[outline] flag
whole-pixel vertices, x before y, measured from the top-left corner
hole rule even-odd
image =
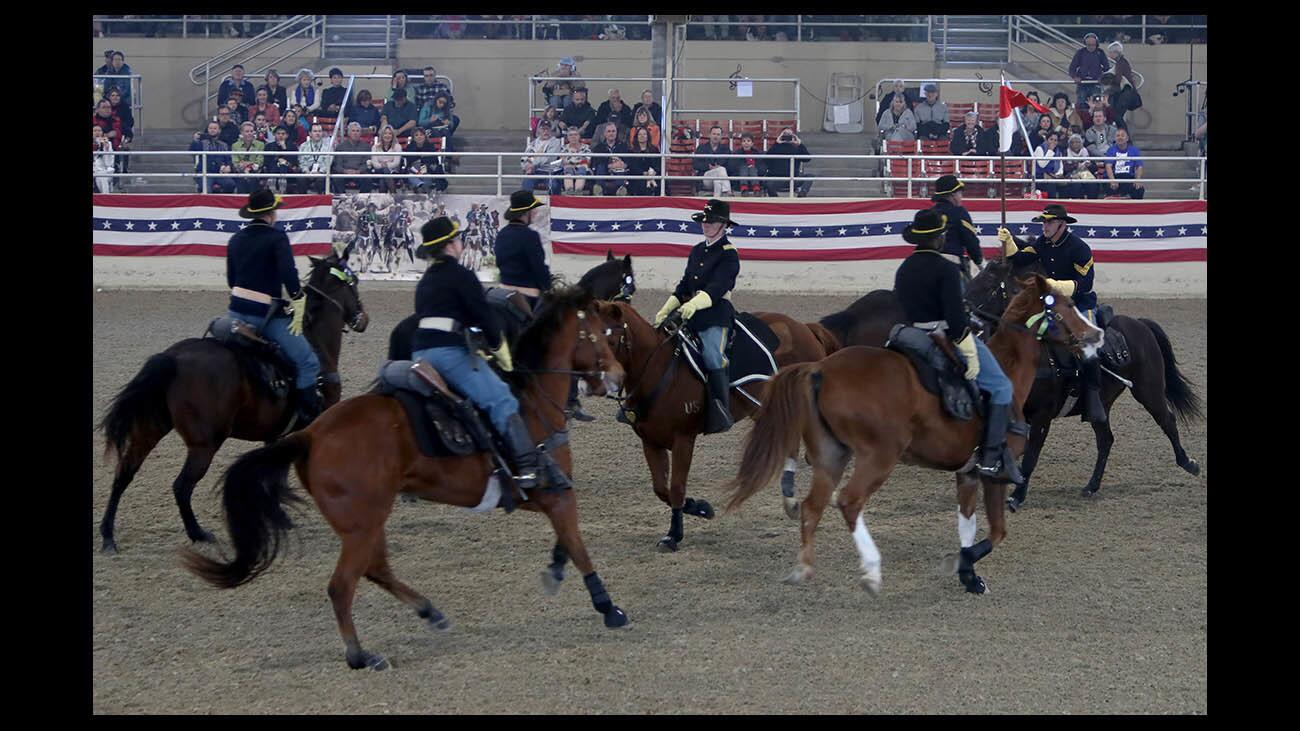
[[[731,201],[731,219],[738,223],[726,232],[743,261],[838,261],[903,259],[916,249],[900,236],[917,211],[930,205],[926,201],[911,199],[809,202],[805,200],[786,202]],[[605,256],[607,249],[621,256],[687,257],[692,247],[704,239],[701,226],[689,217],[704,207],[702,199],[673,197],[609,198],[554,196],[550,200],[550,238],[553,253]],[[1155,263],[1206,260],[1207,201],[1068,201],[1069,213],[1080,221],[1070,229],[1091,245],[1097,262]],[[986,257],[994,256],[1000,247],[996,237],[1000,207],[999,200],[965,198]],[[1031,240],[1041,234],[1041,225],[1030,220],[1042,211],[1042,201],[1018,199],[1007,201],[1007,226],[1017,235]]]
[[[1034,102],[1021,93],[1012,89],[1004,83],[1000,86],[999,125],[999,152],[1005,152],[1009,150],[1016,125],[1014,110],[1020,106],[1029,105],[1042,113],[1048,113],[1048,109],[1039,104]]]
[[[248,220],[239,217],[238,211],[247,201],[247,196],[209,194],[201,195],[94,194],[93,199],[92,230],[92,254],[97,255],[120,256],[156,256],[179,255],[225,256],[230,237],[247,225]],[[277,211],[276,228],[286,232],[294,255],[328,255],[332,250],[333,226],[332,195],[286,195]]]

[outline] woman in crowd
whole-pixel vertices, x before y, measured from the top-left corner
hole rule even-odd
[[[979,126],[977,112],[971,111],[964,114],[963,126],[958,128],[953,132],[950,144],[950,151],[956,155],[978,155],[978,144],[980,136],[983,131]]]
[[[565,175],[571,175],[580,176],[590,174],[590,163],[591,147],[581,141],[579,130],[571,127],[566,133],[566,141],[562,151],[563,155],[563,171]],[[582,195],[586,194],[585,187],[587,181],[581,177],[575,178],[566,178],[563,182],[563,190],[567,193]]]
[[[1033,166],[1034,178],[1039,181],[1037,185],[1038,189],[1044,191],[1048,198],[1060,198],[1062,194],[1060,181],[1063,177],[1063,156],[1058,148],[1059,136],[1055,130],[1046,132],[1042,145],[1035,149]]]
[[[372,147],[372,157],[366,162],[370,172],[389,175],[401,172],[402,158],[398,153],[402,152],[402,146],[396,139],[395,132],[391,125],[385,125],[377,137]],[[390,193],[394,191],[398,179],[393,177],[385,177],[378,180],[381,191]]]
[[[629,191],[632,195],[640,196],[657,194],[659,182],[653,177],[659,174],[657,169],[660,165],[660,159],[649,157],[629,157],[627,161],[629,174],[633,176],[630,182]],[[651,141],[649,130],[644,126],[632,128],[632,143],[629,147],[631,153],[645,153],[658,154],[662,151]]]
[[[298,83],[287,97],[290,104],[302,105],[304,109],[309,110],[315,107],[317,102],[316,89],[313,83],[314,77],[313,72],[309,69],[303,68],[298,73]]]
[[[274,128],[272,141],[264,147],[264,170],[283,174],[299,172],[298,160],[297,156],[275,154],[283,152],[296,152],[298,147],[290,138],[290,130],[282,124]],[[281,193],[300,193],[300,179],[279,177],[272,179],[271,184],[272,189]]]
[[[1038,128],[1040,113],[1032,105],[1027,105],[1021,109],[1022,118],[1027,130],[1033,130]],[[1027,98],[1033,100],[1036,104],[1041,104],[1041,100],[1037,91],[1031,91],[1026,94]]]
[[[107,97],[112,105],[113,113],[120,121],[121,133],[120,143],[115,145],[118,150],[124,152],[130,150],[133,137],[134,118],[130,105],[122,96],[120,90],[116,87],[110,87]],[[117,156],[118,171],[122,173],[129,173],[130,155],[123,154]]]
[[[443,137],[446,150],[451,151],[452,118],[450,103],[450,97],[444,93],[438,93],[426,104],[419,114],[418,126],[426,128],[429,136],[434,137]]]
[[[427,177],[431,174],[444,172],[434,143],[423,127],[418,126],[413,129],[411,139],[406,148],[407,153],[422,153],[417,156],[409,156],[404,158],[406,169],[409,174],[408,181],[411,188],[418,192],[444,191],[448,188],[447,179]]]
[[[646,129],[650,136],[650,143],[657,147],[661,144],[661,129],[651,116],[650,110],[643,106],[638,108],[634,113],[634,120],[632,128],[629,130],[628,141],[629,146],[633,145],[638,129]]]
[[[1096,179],[1096,168],[1090,159],[1081,134],[1075,133],[1068,137],[1068,147],[1065,151],[1063,165],[1063,175],[1069,182],[1065,184],[1065,197],[1073,199],[1096,198],[1101,192],[1101,187],[1076,181]]]
[[[288,110],[289,106],[287,100],[287,90],[281,84],[281,77],[275,69],[269,69],[265,76],[266,82],[261,88],[266,89],[268,94],[268,100],[278,106],[278,109],[284,112]]]
[[[533,139],[537,139],[539,123],[544,121],[548,123],[549,127],[553,130],[558,129],[559,115],[559,110],[553,106],[547,106],[539,117],[534,117],[531,121],[531,125],[530,132]]]
[[[1052,117],[1049,110],[1049,114],[1044,114],[1039,117],[1038,126],[1030,130],[1029,137],[1029,144],[1031,149],[1037,149],[1044,145],[1047,135],[1053,131],[1054,126]]]
[[[1066,139],[1071,134],[1077,132],[1081,133],[1084,127],[1081,117],[1069,102],[1069,96],[1063,92],[1059,92],[1052,97],[1052,105],[1049,109],[1049,114],[1052,119],[1052,129],[1060,135],[1062,139]]]
[[[380,121],[380,110],[374,107],[371,93],[368,89],[363,89],[356,94],[356,102],[347,114],[347,121],[359,123],[363,134],[375,134],[378,129]]]
[[[96,192],[108,194],[113,192],[113,178],[109,176],[115,172],[114,165],[114,158],[112,144],[104,134],[103,128],[98,125],[92,125],[92,152],[105,154],[93,154],[93,169]]]
[[[301,144],[307,139],[309,132],[308,128],[295,110],[291,109],[286,111],[282,120],[281,125],[287,129],[289,141],[296,146]]]

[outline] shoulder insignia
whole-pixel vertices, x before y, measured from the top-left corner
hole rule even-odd
[[[722,250],[732,250],[732,251],[736,250],[736,247],[732,244],[724,244],[722,248],[724,249]]]
[[[974,233],[978,233],[977,229],[969,219],[962,219],[962,224],[969,230]]]
[[[1073,267],[1078,271],[1080,275],[1086,276],[1092,267],[1094,262],[1093,258],[1090,257],[1088,261],[1082,265],[1076,264]]]
[[[1027,253],[1037,253],[1035,248],[1032,246],[1026,246],[1019,251]]]

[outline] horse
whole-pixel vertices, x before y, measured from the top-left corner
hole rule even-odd
[[[684,538],[683,514],[712,519],[715,513],[709,501],[686,496],[686,485],[697,436],[702,432],[705,421],[704,405],[708,397],[707,386],[695,377],[675,346],[675,337],[653,327],[627,302],[598,303],[597,311],[610,332],[611,347],[628,377],[617,399],[624,410],[633,412],[632,428],[641,440],[655,495],[671,508],[670,528],[657,544],[660,551],[675,552]],[[779,366],[825,358],[829,333],[818,333],[789,317],[778,313],[754,312],[779,337],[779,346],[772,354]],[[749,397],[731,392],[730,409],[735,422],[753,413],[755,400],[762,398],[763,379],[740,386]],[[797,444],[787,452],[786,468],[792,492]],[[669,456],[671,449],[671,480]]]
[[[1204,418],[1200,400],[1191,383],[1179,369],[1168,337],[1161,326],[1154,320],[1117,315],[1107,324],[1123,334],[1132,356],[1125,366],[1104,365],[1100,396],[1108,416],[1114,403],[1127,387],[1157,423],[1172,445],[1176,464],[1191,475],[1199,475],[1200,469],[1196,460],[1188,457],[1180,442],[1177,424]],[[1067,377],[1055,364],[1057,360],[1044,350],[1043,360],[1050,366],[1040,371],[1025,405],[1025,415],[1032,428],[1021,468],[1024,479],[1008,499],[1008,507],[1014,512],[1026,503],[1029,479],[1036,466],[1053,419],[1081,413],[1081,401],[1073,403],[1067,391]],[[994,323],[1018,289],[1018,278],[1031,271],[1041,273],[1041,267],[1037,262],[1017,269],[1007,260],[998,258],[968,284],[967,301],[972,303],[975,316]],[[1114,438],[1109,419],[1105,422],[1091,422],[1096,438],[1097,455],[1092,476],[1081,492],[1082,497],[1092,497],[1099,491]]]
[[[370,392],[339,403],[306,428],[241,457],[227,471],[220,486],[235,557],[229,561],[217,561],[187,549],[182,557],[186,568],[217,588],[233,588],[251,581],[268,568],[279,553],[292,524],[283,507],[303,499],[290,492],[286,474],[292,464],[302,484],[343,544],[328,590],[351,669],[386,669],[388,660],[361,647],[352,618],[353,597],[362,575],[410,606],[430,629],[446,630],[449,620],[425,597],[397,579],[388,565],[384,527],[398,493],[409,493],[425,500],[469,508],[487,503],[487,487],[495,465],[485,452],[461,457],[428,458],[419,451],[403,406],[392,397]],[[563,406],[574,374],[597,394],[618,387],[623,375],[605,340],[588,329],[599,325],[588,291],[574,288],[553,293],[518,342],[512,379],[520,398],[520,413],[537,443],[551,443],[550,455],[566,474],[572,473]],[[565,563],[570,557],[582,573],[594,606],[609,628],[627,624],[627,616],[610,598],[587,553],[580,534],[574,490],[537,489],[518,507],[546,514],[558,536],[550,566],[542,572],[544,593],[553,595],[559,588]]]
[[[186,443],[187,458],[172,488],[189,540],[209,543],[214,537],[199,525],[190,506],[194,486],[204,477],[217,451],[227,439],[270,441],[280,436],[293,418],[296,406],[289,396],[280,397],[266,389],[253,357],[208,338],[189,338],[149,358],[137,375],[116,394],[99,426],[106,436],[106,456],[115,457],[117,464],[108,505],[100,527],[103,553],[117,554],[113,525],[121,496],[151,451],[174,428]],[[311,270],[304,288],[307,299],[303,333],[320,359],[324,407],[338,402],[342,391],[337,366],[344,326],[362,333],[369,322],[357,291],[356,277],[346,270],[335,253],[321,260],[310,256]]]
[[[974,571],[974,564],[1005,538],[1005,484],[981,477],[972,470],[982,435],[982,419],[959,421],[946,415],[937,397],[924,388],[913,364],[901,353],[873,347],[853,346],[839,350],[822,361],[784,367],[768,385],[766,400],[746,441],[737,475],[727,486],[732,494],[726,511],[732,512],[773,478],[783,459],[803,441],[814,471],[812,487],[796,514],[802,516],[799,560],[786,582],[799,584],[813,576],[815,532],[823,512],[851,457],[856,464],[852,473],[837,502],[861,558],[860,584],[869,594],[877,595],[882,585],[881,556],[869,534],[862,512],[869,497],[883,485],[898,462],[956,473],[960,553],[946,556],[942,568],[948,573],[956,572],[969,593],[983,593],[988,586]],[[1031,388],[1038,357],[1037,338],[1049,333],[1055,339],[1090,353],[1101,342],[1102,332],[1082,317],[1068,298],[1052,295],[1045,279],[1036,274],[1006,308],[1002,326],[988,345],[1014,386],[1012,413],[1018,416]],[[975,544],[977,487],[983,483],[989,537]],[[1013,454],[1024,447],[1024,437],[1008,436],[1008,444]],[[1041,323],[1033,334],[1025,324],[1032,318]]]

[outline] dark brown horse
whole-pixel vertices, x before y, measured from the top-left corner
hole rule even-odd
[[[150,452],[174,428],[185,442],[188,456],[172,490],[190,541],[213,541],[212,535],[198,524],[191,507],[191,495],[196,484],[204,477],[217,451],[228,438],[267,442],[280,436],[294,417],[295,406],[288,394],[281,398],[265,387],[251,358],[213,339],[191,337],[148,359],[140,372],[115,396],[99,426],[106,433],[106,451],[118,461],[109,501],[100,529],[103,553],[117,553],[113,526],[120,498]],[[323,260],[310,257],[312,268],[305,287],[307,300],[303,333],[320,360],[325,407],[338,402],[341,392],[337,366],[345,324],[361,333],[369,323],[357,291],[356,280],[333,254]]]
[[[671,508],[670,531],[657,543],[662,551],[676,551],[684,536],[683,513],[711,520],[715,512],[708,501],[686,496],[686,486],[696,438],[704,429],[707,386],[694,376],[687,362],[676,355],[676,340],[648,323],[629,303],[598,303],[599,315],[611,331],[610,345],[628,377],[621,393],[623,405],[634,414],[631,425],[641,439],[655,494]],[[779,337],[779,344],[773,355],[779,366],[825,358],[828,347],[835,347],[834,338],[822,328],[815,330],[782,314],[754,312]],[[755,403],[732,389],[730,404],[732,417],[737,422],[753,412]],[[764,380],[740,386],[754,399],[762,400]],[[792,486],[797,444],[789,451],[786,466]],[[669,455],[671,450],[671,480]]]
[[[883,485],[898,462],[957,473],[958,531],[962,551],[945,559],[945,569],[956,571],[969,592],[982,593],[987,586],[974,572],[974,564],[1005,538],[1005,485],[978,477],[972,469],[984,426],[979,418],[959,422],[945,414],[938,398],[925,389],[911,362],[903,354],[878,348],[856,346],[842,349],[821,361],[784,367],[768,385],[766,400],[745,443],[737,477],[728,485],[733,493],[727,510],[732,511],[771,480],[784,459],[803,440],[814,472],[811,490],[802,505],[802,545],[797,565],[786,581],[797,584],[813,576],[815,534],[821,515],[851,458],[855,467],[837,502],[861,557],[861,584],[870,594],[878,593],[882,579],[880,554],[870,536],[862,512],[870,496]],[[1102,332],[1086,321],[1067,298],[1051,295],[1044,277],[1034,276],[1006,310],[1004,325],[988,344],[1013,386],[1013,414],[1018,414],[1032,386],[1039,344],[1023,323],[1039,312],[1050,336],[1078,347],[1094,347]],[[975,544],[975,510],[978,484],[983,481],[989,537]],[[1013,454],[1023,448],[1024,437],[1008,439]]]
[[[389,663],[382,657],[362,649],[352,620],[352,604],[358,582],[364,576],[410,606],[432,630],[447,628],[447,620],[426,598],[397,579],[388,564],[384,526],[399,492],[435,502],[470,508],[484,505],[494,466],[485,452],[462,457],[430,458],[419,452],[403,407],[393,397],[367,393],[339,403],[305,429],[243,456],[229,468],[221,483],[227,523],[236,554],[231,562],[219,562],[187,549],[184,561],[190,570],[219,588],[232,588],[253,580],[274,561],[291,524],[283,506],[302,499],[291,493],[286,476],[292,464],[302,484],[343,544],[328,590],[351,668],[385,669]],[[516,346],[514,379],[521,405],[520,412],[536,442],[551,441],[550,455],[567,475],[572,471],[563,407],[575,372],[597,395],[618,387],[623,374],[598,329],[599,323],[586,290],[574,288],[550,296]],[[583,574],[594,605],[610,628],[625,625],[628,617],[612,602],[590,560],[580,535],[574,489],[555,491],[535,490],[520,507],[546,514],[558,536],[550,568],[542,573],[545,592],[556,593],[569,556]]]

